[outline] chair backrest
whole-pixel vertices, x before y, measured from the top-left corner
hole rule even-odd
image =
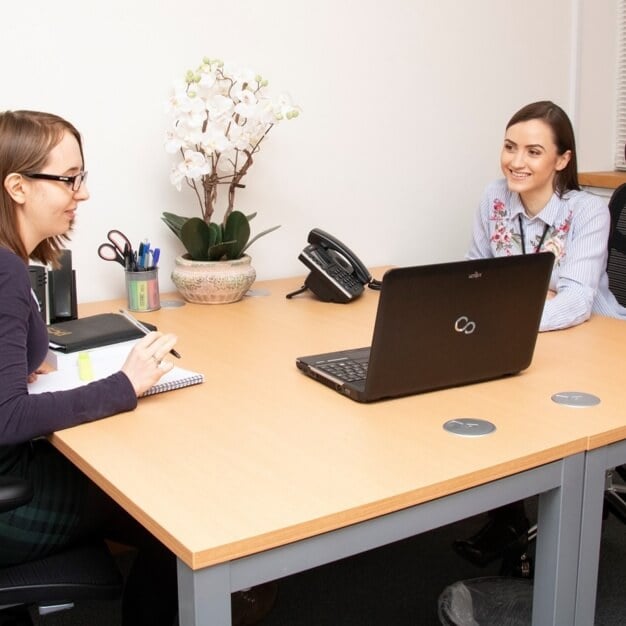
[[[608,253],[607,272],[609,279],[609,286],[619,303],[626,307],[626,187],[626,183],[618,187],[613,193],[609,202],[609,208],[611,216],[611,227],[608,245]]]

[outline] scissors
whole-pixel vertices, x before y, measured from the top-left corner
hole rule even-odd
[[[126,268],[127,261],[132,253],[132,246],[128,238],[120,231],[116,229],[112,229],[107,234],[107,238],[109,242],[101,244],[98,248],[98,254],[104,260],[117,262]]]

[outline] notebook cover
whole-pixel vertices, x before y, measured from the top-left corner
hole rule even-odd
[[[48,335],[51,349],[68,353],[122,342],[142,337],[143,333],[120,314],[112,313],[105,313],[59,323],[48,326]],[[152,330],[157,330],[154,325],[143,323]]]

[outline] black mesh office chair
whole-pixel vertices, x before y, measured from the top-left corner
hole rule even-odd
[[[619,303],[626,307],[626,210],[626,184],[623,184],[614,191],[609,202],[609,208],[611,216],[611,228],[608,245],[609,253],[607,265],[607,272],[609,279],[609,286]]]
[[[73,548],[39,560],[0,569],[0,625],[22,626],[32,624],[29,612],[29,607],[36,607],[41,615],[72,608],[79,600],[112,600],[121,596],[123,581],[119,569],[104,543],[96,543]],[[0,513],[16,508],[28,502],[32,497],[32,486],[25,480],[8,476],[0,476]]]
[[[609,286],[619,303],[626,307],[626,209],[626,184],[623,184],[614,191],[609,202],[609,207],[611,215],[611,228],[608,247],[609,251],[607,266],[607,272],[609,279]],[[614,478],[618,475],[622,482],[626,482],[626,466],[622,465],[607,472],[605,488],[605,503],[607,511],[617,516],[622,522],[626,523],[626,487],[622,484],[614,482]]]

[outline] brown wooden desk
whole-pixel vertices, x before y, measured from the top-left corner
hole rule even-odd
[[[289,301],[283,296],[300,285],[300,278],[255,284],[254,290],[269,290],[270,296],[249,297],[232,305],[191,305],[144,314],[138,317],[178,334],[182,366],[205,373],[205,384],[143,399],[137,410],[54,434],[52,442],[178,556],[181,626],[230,624],[230,592],[395,541],[520,498],[540,493],[538,551],[533,609],[535,624],[572,624],[574,617],[584,457],[593,421],[606,415],[604,432],[624,438],[626,428],[619,423],[615,376],[603,370],[605,354],[596,356],[596,346],[611,334],[601,317],[577,329],[541,335],[532,367],[517,377],[368,405],[358,404],[301,375],[293,363],[298,355],[369,344],[378,295],[368,289],[361,299],[348,305],[324,304],[305,294]],[[588,411],[565,409],[550,400],[553,393],[593,382],[606,401]],[[441,428],[444,422],[459,416],[492,420],[498,429],[487,437],[471,439],[450,435]],[[122,301],[82,305],[81,316],[118,309]]]

